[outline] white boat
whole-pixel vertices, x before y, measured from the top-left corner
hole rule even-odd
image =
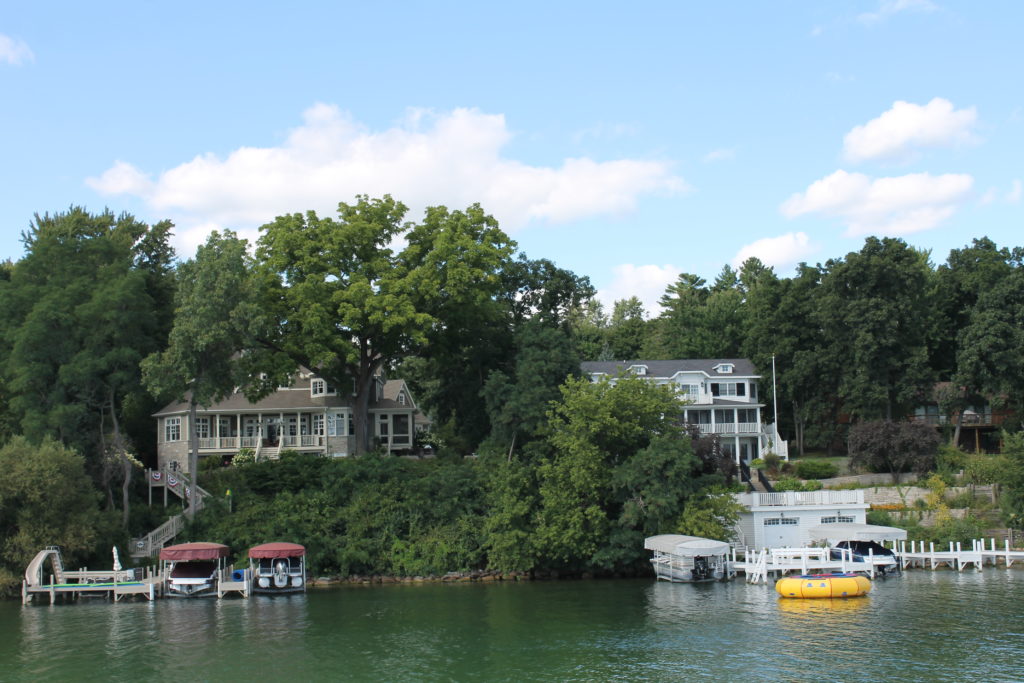
[[[218,580],[224,571],[229,548],[225,545],[214,543],[194,542],[161,548],[160,555],[163,574],[166,578],[167,595],[178,597],[200,597],[217,595]]]
[[[305,591],[306,577],[304,558],[306,552],[304,546],[292,543],[277,542],[263,544],[249,549],[249,556],[253,579],[253,591],[263,593],[284,593]]]
[[[830,546],[832,559],[841,559],[850,562],[865,562],[865,570],[855,569],[850,570],[886,574],[889,570],[899,570],[899,561],[894,551],[880,545],[884,541],[895,541],[906,540],[907,536],[906,530],[894,527],[868,524],[844,523],[831,523],[811,527],[808,532],[812,540],[827,542]]]
[[[728,566],[729,544],[719,541],[698,537],[671,534],[654,536],[645,539],[645,549],[653,551],[651,562],[657,578],[673,582],[705,582],[729,578]]]

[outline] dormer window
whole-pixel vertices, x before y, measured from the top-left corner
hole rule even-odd
[[[311,382],[311,395],[315,397],[319,396],[334,395],[336,394],[336,389],[328,384],[324,379],[313,379]]]
[[[721,363],[713,367],[720,374],[732,374],[734,370],[734,365],[730,363]]]
[[[646,376],[648,369],[646,365],[634,365],[629,368],[630,372],[638,376]]]
[[[398,403],[403,406],[406,405],[406,397],[403,391],[398,394]]]

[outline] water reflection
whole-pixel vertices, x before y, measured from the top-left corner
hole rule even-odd
[[[695,585],[636,580],[475,585],[386,586],[364,589],[349,587],[289,596],[121,603],[93,602],[53,606],[0,603],[0,658],[4,680],[191,680],[292,679],[505,681],[738,679],[749,680],[1020,680],[1019,660],[1024,653],[1024,613],[1018,608],[1024,592],[1024,571],[988,570],[984,572],[919,571],[876,583],[870,597],[841,600],[781,600],[770,586],[732,583]]]

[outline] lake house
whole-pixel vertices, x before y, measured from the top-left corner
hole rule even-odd
[[[581,370],[594,381],[606,378],[613,382],[619,377],[629,375],[640,377],[657,384],[673,385],[687,404],[682,411],[684,421],[699,428],[702,434],[715,434],[719,436],[722,449],[733,457],[737,464],[750,461],[771,451],[788,460],[787,443],[778,438],[774,425],[763,425],[761,410],[764,406],[759,399],[758,383],[761,378],[751,361],[744,359],[685,359],[677,360],[591,361],[581,363]]]
[[[240,391],[207,408],[199,407],[197,419],[200,457],[231,458],[242,449],[251,449],[258,459],[275,459],[283,449],[340,457],[354,452],[353,397],[350,392],[342,391],[304,368],[294,376],[291,384],[256,402],[250,402]],[[394,454],[412,453],[416,430],[425,427],[427,420],[419,410],[407,384],[401,379],[388,380],[378,375],[369,405],[369,425],[372,437],[371,442]],[[189,442],[189,404],[187,398],[182,401],[173,402],[156,413],[159,469],[187,470]]]

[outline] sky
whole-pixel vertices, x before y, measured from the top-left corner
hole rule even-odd
[[[869,235],[899,237],[943,263],[951,250],[986,235],[1001,246],[1024,246],[1024,76],[1024,4],[1016,1],[864,0],[745,2],[462,2],[135,2],[7,3],[0,16],[0,261],[23,256],[21,236],[36,216],[77,206],[175,222],[174,246],[185,259],[212,229],[232,229],[253,241],[275,216],[312,210],[327,216],[359,194],[391,195],[409,206],[408,220],[421,220],[425,207],[482,205],[530,258],[547,258],[591,280],[604,304],[637,295],[652,315],[664,290],[684,271],[712,281],[721,270],[754,255],[787,277],[799,262],[822,263],[860,249]]]

